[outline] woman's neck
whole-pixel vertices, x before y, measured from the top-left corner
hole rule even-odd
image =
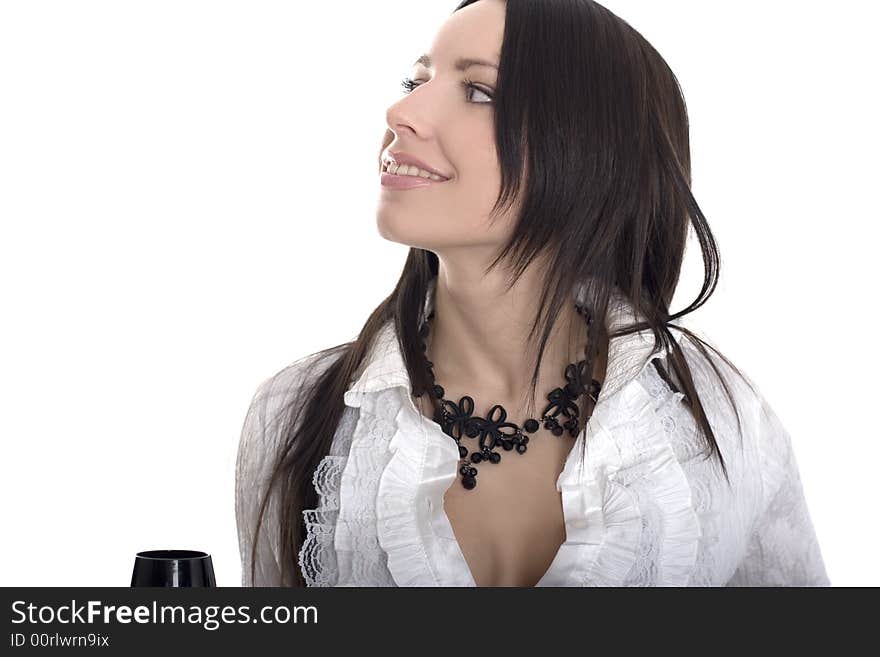
[[[528,334],[533,308],[526,310],[524,305],[518,306],[524,316],[518,319],[513,315],[515,306],[500,301],[477,304],[472,295],[452,292],[439,281],[435,292],[434,315],[426,341],[426,355],[433,364],[435,379],[445,388],[479,390],[489,398],[526,401],[538,347],[529,345]],[[539,400],[544,400],[549,391],[566,383],[564,375],[567,365],[586,359],[587,327],[585,319],[576,311],[573,303],[560,314],[547,341],[541,363],[536,390]],[[607,360],[607,345],[601,345],[593,375],[601,382]]]

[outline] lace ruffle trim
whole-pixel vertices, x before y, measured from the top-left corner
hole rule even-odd
[[[567,477],[563,483],[563,494],[572,498],[570,505],[578,503],[589,509],[584,536],[575,533],[570,542],[580,544],[581,582],[583,586],[621,586],[627,581],[640,557],[638,548],[643,530],[657,531],[658,535],[650,537],[656,574],[652,584],[659,586],[686,586],[696,558],[701,534],[699,519],[693,508],[690,486],[685,473],[674,453],[669,436],[676,428],[676,419],[683,411],[683,393],[670,391],[651,370],[644,369],[638,378],[625,387],[611,405],[602,410],[597,419],[598,432],[593,439],[593,454],[588,448],[587,461],[598,464],[582,485],[573,477]],[[649,524],[635,493],[637,488],[643,499],[648,499],[656,516]]]
[[[299,565],[307,586],[334,586],[338,575],[338,569],[334,547],[334,538],[339,509],[339,488],[341,475],[347,462],[347,457],[330,454],[324,457],[314,472],[313,481],[319,500],[317,508],[303,510],[306,529],[306,536],[298,557]]]
[[[401,405],[388,446],[390,457],[380,478],[376,505],[378,538],[381,546],[386,552],[388,568],[399,586],[466,586],[472,583],[469,571],[462,567],[463,558],[455,559],[458,546],[453,541],[440,539],[431,527],[433,512],[442,512],[444,494],[457,475],[458,452],[454,441],[438,431],[427,431],[418,410],[401,397]],[[407,392],[400,389],[401,396]]]

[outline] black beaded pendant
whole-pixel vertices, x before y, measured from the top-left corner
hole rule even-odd
[[[538,420],[529,417],[521,427],[507,420],[507,411],[500,405],[493,405],[486,418],[473,415],[474,399],[466,394],[457,404],[443,398],[445,390],[435,382],[432,362],[425,358],[431,382],[429,395],[440,402],[433,418],[446,434],[455,440],[462,460],[459,469],[462,485],[469,490],[476,486],[477,468],[473,466],[484,461],[494,464],[501,462],[501,454],[494,449],[499,445],[506,451],[514,450],[521,455],[526,452],[530,437],[523,433],[535,433],[540,427]],[[570,437],[576,437],[580,429],[578,399],[587,391],[594,403],[598,400],[601,384],[595,379],[591,379],[589,391],[584,387],[586,361],[582,360],[575,364],[568,364],[564,374],[567,384],[553,390],[547,395],[548,403],[542,413],[543,426],[557,437],[568,431]],[[478,439],[478,450],[468,454],[468,450],[461,442],[463,436]],[[435,315],[431,312],[421,330],[423,352],[428,351],[425,342],[429,330],[428,323]],[[591,321],[589,314],[583,307],[577,306],[578,312],[586,317],[588,325]],[[556,417],[561,414],[567,419],[561,425]]]

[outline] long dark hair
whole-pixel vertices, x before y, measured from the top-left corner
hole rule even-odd
[[[712,345],[673,321],[696,310],[711,296],[718,281],[720,258],[714,237],[691,191],[689,129],[686,105],[676,77],[659,53],[628,23],[592,0],[507,0],[494,107],[495,134],[502,184],[490,221],[494,221],[517,199],[523,199],[512,234],[486,269],[487,273],[504,262],[511,288],[537,256],[548,259],[541,300],[529,336],[530,343],[541,328],[530,388],[533,398],[545,345],[560,312],[571,302],[571,290],[582,284],[593,318],[606,318],[613,289],[621,290],[642,320],[603,336],[613,338],[649,329],[654,338],[654,353],[663,348],[698,428],[730,483],[725,463],[701,403],[687,361],[669,328],[681,331],[706,358],[736,411],[731,391],[703,345],[708,346],[742,377],[742,373]],[[430,386],[418,329],[424,321],[424,303],[429,283],[438,273],[438,257],[433,252],[411,247],[396,287],[369,316],[356,339],[316,353],[334,361],[301,391],[280,426],[282,440],[261,505],[251,552],[251,574],[255,571],[257,539],[270,495],[279,486],[281,585],[305,586],[297,559],[307,532],[301,512],[318,504],[311,476],[329,450],[344,409],[343,397],[382,326],[392,321],[416,396]],[[704,283],[696,299],[683,310],[670,315],[669,306],[679,279],[690,224],[697,236],[704,261]],[[604,329],[602,320],[588,326],[587,345],[598,345]],[[597,348],[586,349],[586,372],[592,372]],[[379,154],[395,137],[389,129]],[[673,378],[660,366],[661,376],[671,384]],[[454,11],[478,1],[464,0]]]

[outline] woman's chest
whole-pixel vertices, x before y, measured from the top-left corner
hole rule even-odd
[[[549,568],[566,537],[562,498],[555,485],[575,440],[567,434],[557,437],[542,429],[531,436],[527,451],[522,454],[515,451],[498,450],[502,457],[499,463],[479,463],[476,488],[467,489],[462,486],[460,474],[444,496],[444,509],[463,555],[477,586],[535,586]]]

